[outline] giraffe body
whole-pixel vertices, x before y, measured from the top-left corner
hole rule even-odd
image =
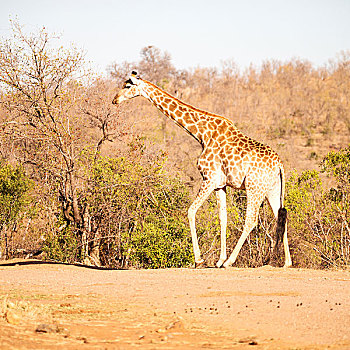
[[[156,107],[197,140],[202,146],[203,150],[198,160],[198,167],[203,179],[198,195],[190,207],[188,213],[196,266],[203,264],[200,253],[196,231],[195,222],[196,212],[213,191],[216,191],[221,229],[221,252],[217,267],[228,267],[234,263],[243,244],[250,232],[257,224],[259,208],[266,197],[276,218],[283,207],[284,185],[284,168],[279,156],[268,146],[260,143],[243,134],[232,121],[220,116],[203,111],[187,104],[170,95],[153,84],[132,74],[131,78],[127,80],[123,87],[114,98],[113,103],[118,105],[123,101],[139,96],[143,96],[152,102]],[[246,217],[243,232],[231,256],[227,260],[226,249],[226,229],[227,223],[226,200],[226,185],[238,189],[245,189],[247,193],[247,202]],[[286,227],[283,232],[283,238],[285,254],[285,266],[291,266],[291,261],[287,237]]]

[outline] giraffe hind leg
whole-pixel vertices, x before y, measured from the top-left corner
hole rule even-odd
[[[236,245],[232,253],[227,261],[223,265],[225,268],[230,266],[235,262],[240,251],[249,234],[254,228],[257,224],[258,220],[259,209],[263,199],[261,195],[253,199],[251,193],[247,189],[247,205],[245,222],[243,232]]]
[[[287,230],[287,226],[286,224],[283,238],[283,242],[285,254],[285,262],[284,267],[287,268],[292,266],[292,261],[291,257],[288,243]]]

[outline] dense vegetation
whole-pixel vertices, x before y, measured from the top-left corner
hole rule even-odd
[[[40,254],[47,259],[112,267],[143,267],[148,268],[188,266],[193,262],[192,247],[187,220],[187,209],[201,182],[195,163],[201,147],[193,139],[159,114],[157,110],[144,100],[137,99],[118,108],[111,104],[112,98],[132,69],[187,102],[233,119],[238,127],[247,134],[271,145],[285,161],[288,178],[286,204],[289,214],[288,222],[292,256],[296,266],[325,268],[347,266],[350,262],[350,214],[349,210],[350,162],[349,134],[350,128],[350,55],[344,52],[323,67],[314,67],[310,62],[294,59],[288,62],[266,61],[259,67],[250,67],[242,72],[232,61],[224,62],[221,68],[198,68],[179,71],[173,65],[169,55],[152,46],[142,48],[139,62],[114,63],[108,66],[108,77],[98,76],[89,70],[81,52],[73,47],[67,50],[54,44],[56,39],[44,30],[33,34],[26,34],[18,23],[13,23],[13,38],[0,41],[0,253],[2,258]],[[264,203],[260,211],[259,224],[245,244],[237,262],[241,266],[260,266],[268,259],[275,224],[269,207]],[[200,245],[208,264],[214,264],[219,254],[219,225],[215,198],[211,197],[197,215]],[[231,251],[242,230],[246,200],[244,192],[231,190],[228,197],[228,245]]]

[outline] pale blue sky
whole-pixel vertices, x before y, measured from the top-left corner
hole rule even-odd
[[[307,59],[316,65],[322,65],[342,50],[350,50],[350,0],[199,0],[32,0],[0,0],[0,36],[5,37],[9,35],[9,17],[18,17],[19,22],[24,25],[29,32],[44,26],[51,32],[62,33],[62,42],[65,46],[72,42],[86,51],[86,58],[102,71],[112,62],[135,61],[139,59],[139,53],[142,47],[152,45],[169,52],[176,68],[219,66],[222,60],[233,59],[242,69],[251,63],[259,65],[266,59],[276,59],[284,61],[294,57]]]

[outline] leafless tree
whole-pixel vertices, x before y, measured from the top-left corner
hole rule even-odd
[[[98,255],[96,247],[89,250],[88,239],[91,235],[91,227],[87,206],[79,200],[78,193],[83,185],[80,168],[82,153],[88,148],[93,149],[94,155],[92,159],[96,159],[104,142],[113,139],[117,134],[115,125],[116,113],[111,107],[106,83],[100,78],[91,83],[92,75],[84,69],[85,65],[83,53],[74,47],[69,50],[63,48],[53,49],[51,44],[55,37],[48,34],[44,27],[36,34],[25,34],[23,29],[17,22],[12,23],[13,35],[11,39],[0,42],[0,84],[3,94],[1,102],[8,116],[3,125],[4,133],[11,135],[18,149],[17,156],[21,162],[32,166],[32,176],[39,181],[53,179],[58,185],[51,186],[58,192],[63,214],[67,224],[72,225],[82,241],[82,255],[87,258],[91,257],[98,264]]]

